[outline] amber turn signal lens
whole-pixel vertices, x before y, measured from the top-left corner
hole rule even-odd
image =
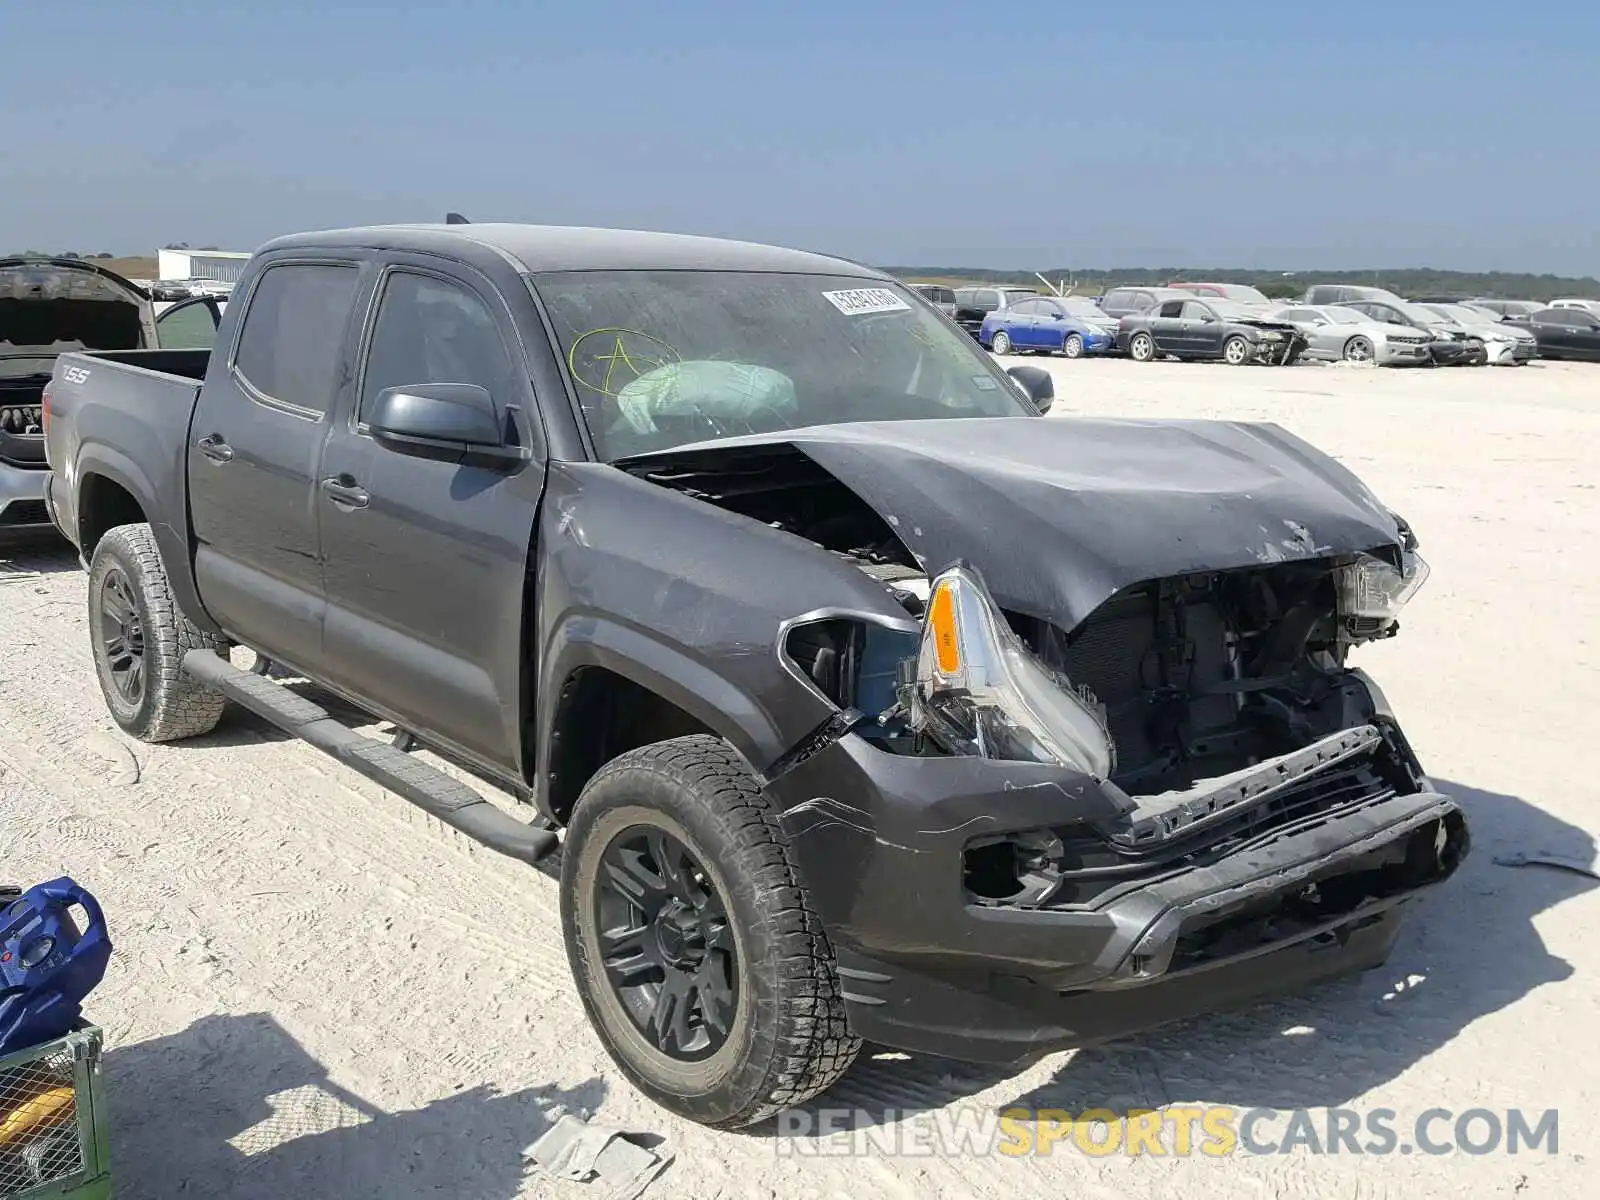
[[[937,666],[940,673],[947,676],[956,674],[961,668],[960,645],[957,628],[954,590],[956,585],[946,581],[935,592],[931,600],[928,619],[933,632]]]

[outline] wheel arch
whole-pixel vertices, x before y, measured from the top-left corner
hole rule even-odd
[[[613,622],[589,618],[570,626],[541,683],[534,788],[535,798],[547,815],[564,824],[585,784],[609,761],[638,746],[692,733],[710,734],[726,740],[754,772],[774,760],[787,748],[777,728],[756,700],[679,649],[644,632]]]

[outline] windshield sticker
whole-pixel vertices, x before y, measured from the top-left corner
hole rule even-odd
[[[998,384],[991,378],[985,375],[974,375],[971,378],[974,385],[981,390],[988,391],[993,391],[998,389]]]
[[[568,355],[568,365],[574,380],[580,385],[610,397],[616,397],[627,384],[666,365],[680,361],[681,356],[671,345],[651,335],[623,328],[611,327],[586,331],[572,342]]]
[[[823,292],[822,296],[840,312],[848,316],[911,310],[911,306],[887,288],[864,288]]]

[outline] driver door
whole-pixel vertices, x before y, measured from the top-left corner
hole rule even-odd
[[[320,463],[317,494],[326,599],[324,670],[336,686],[355,698],[369,698],[405,727],[424,732],[461,755],[491,768],[516,770],[520,759],[522,637],[526,582],[545,467],[533,420],[535,398],[509,311],[493,285],[454,263],[446,273],[435,260],[401,258],[386,266],[365,333],[352,405],[334,417]],[[376,395],[387,388],[424,383],[475,384],[487,390],[509,440],[535,448],[533,460],[506,470],[412,456],[378,445],[363,421]]]
[[[1184,344],[1188,353],[1212,356],[1221,356],[1224,338],[1225,324],[1211,308],[1201,301],[1190,300],[1183,302],[1182,319]]]

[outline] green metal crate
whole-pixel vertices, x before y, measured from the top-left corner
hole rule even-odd
[[[105,1110],[101,1079],[102,1031],[86,1024],[62,1038],[0,1059],[0,1200],[109,1200],[112,1195]]]

